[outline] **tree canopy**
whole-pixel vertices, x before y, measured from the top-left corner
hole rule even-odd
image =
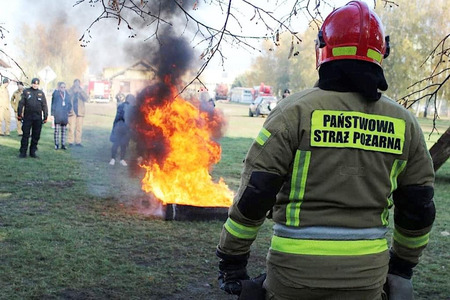
[[[85,32],[77,36],[84,47],[91,39],[95,39],[95,35],[91,35],[95,27],[107,19],[116,22],[116,26],[109,26],[111,30],[120,29],[129,31],[129,37],[136,37],[138,31],[151,46],[161,44],[163,34],[169,28],[187,40],[198,53],[202,63],[188,85],[196,81],[202,84],[202,74],[213,59],[221,61],[225,69],[225,62],[232,62],[233,58],[225,55],[224,44],[262,54],[254,60],[251,68],[236,79],[246,85],[256,85],[262,82],[272,85],[278,90],[288,88],[295,90],[311,86],[317,77],[314,67],[314,39],[324,17],[333,9],[346,3],[326,0],[288,0],[260,3],[256,1],[240,0],[225,1],[219,0],[200,1],[196,0],[172,0],[168,1],[156,0],[73,0],[73,6],[97,14],[82,28],[76,28]],[[386,26],[386,32],[391,35],[392,53],[384,63],[385,72],[390,86],[388,94],[408,107],[421,100],[436,103],[435,99],[446,98],[448,94],[448,60],[449,52],[448,41],[449,24],[445,17],[449,15],[449,9],[444,0],[411,1],[407,0],[373,0],[374,7]],[[39,47],[29,47],[35,49],[21,56],[24,60],[20,64],[28,74],[34,74],[38,67],[33,65],[38,61],[47,64],[54,63],[49,58],[59,52],[80,49],[73,44],[69,46],[58,42],[77,34],[62,21],[49,27],[39,25],[40,34],[28,37],[27,41],[35,41]],[[86,68],[85,63],[80,56],[68,54],[72,59],[67,62],[60,58],[60,65],[70,66],[73,61],[79,61],[81,69]],[[260,29],[256,34],[247,30],[248,22]],[[298,30],[298,23],[308,24],[308,30]],[[39,49],[43,45],[51,51],[46,54]],[[3,40],[5,29],[0,25],[0,36]],[[57,70],[66,81],[65,70]],[[255,45],[254,41],[261,41],[261,48]],[[74,67],[72,74],[81,73]]]
[[[83,47],[78,44],[79,31],[74,27],[67,24],[63,18],[57,18],[51,23],[39,23],[34,27],[24,24],[21,30],[21,38],[14,41],[20,50],[16,58],[20,64],[24,72],[20,80],[27,82],[26,77],[37,77],[38,72],[49,65],[57,75],[56,81],[52,81],[52,86],[56,86],[57,81],[63,81],[70,85],[75,78],[82,78],[86,71],[88,66]]]
[[[446,99],[450,86],[444,84],[449,77],[448,48],[445,44],[450,28],[447,18],[450,12],[444,0],[430,1],[420,1],[398,0],[393,4],[376,7],[376,11],[385,26],[386,34],[390,35],[391,45],[391,52],[388,58],[383,61],[383,68],[390,88],[386,93],[394,99],[398,100],[408,107],[412,106],[416,101],[418,106],[423,96],[422,106],[426,100],[431,99],[436,106],[436,96],[440,99]],[[275,46],[267,40],[261,43],[263,50],[260,56],[256,57],[250,69],[239,76],[233,85],[237,87],[241,84],[250,87],[263,82],[274,87],[279,94],[285,87],[294,90],[300,90],[312,86],[318,77],[315,68],[315,60],[314,41],[317,36],[317,26],[311,26],[301,34],[303,43],[295,42],[289,33],[281,35],[279,45]]]

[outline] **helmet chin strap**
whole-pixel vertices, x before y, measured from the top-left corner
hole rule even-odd
[[[384,59],[388,57],[390,53],[390,39],[389,35],[385,37],[385,40],[386,48],[385,52],[383,56]]]

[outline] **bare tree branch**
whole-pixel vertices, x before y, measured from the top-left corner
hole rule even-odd
[[[416,88],[414,91],[404,96],[398,100],[401,103],[407,108],[409,108],[420,100],[428,97],[430,99],[436,96],[448,80],[450,76],[449,72],[450,68],[443,66],[443,63],[448,61],[450,54],[450,47],[446,43],[450,35],[448,33],[429,54],[421,65],[421,68],[426,63],[432,63],[437,60],[434,64],[433,70],[432,70],[430,75],[420,80],[413,83],[408,89],[412,88]],[[428,91],[427,94],[420,96],[423,91]],[[426,84],[423,88],[418,88],[421,84]]]
[[[225,32],[230,14],[228,13],[223,27],[222,33],[219,38],[219,41],[217,42],[217,46],[213,48],[212,52],[209,59],[201,66],[199,71],[197,73],[196,77],[191,80],[180,92],[180,94],[191,84],[196,80],[197,80],[204,86],[205,86],[198,77],[203,73],[211,59],[219,49],[218,45],[219,45],[225,33]],[[229,2],[228,10],[227,12],[229,12],[231,8],[231,0]]]
[[[147,40],[155,38],[160,44],[159,33],[163,26],[175,26],[171,19],[175,15],[184,18],[184,28],[181,35],[191,34],[190,39],[194,48],[201,48],[200,58],[204,60],[195,76],[181,92],[189,85],[196,81],[204,86],[200,78],[213,57],[219,57],[223,68],[225,64],[226,58],[222,49],[223,44],[240,47],[249,51],[260,51],[252,44],[252,40],[272,40],[276,47],[280,42],[279,37],[281,33],[289,33],[292,37],[289,58],[294,54],[294,44],[302,41],[297,31],[293,29],[299,18],[307,19],[309,26],[314,26],[319,29],[323,21],[322,12],[328,8],[335,9],[334,2],[326,0],[277,0],[277,7],[285,7],[285,15],[280,17],[276,15],[274,11],[267,10],[262,5],[250,0],[204,0],[205,5],[216,5],[225,17],[223,22],[219,29],[207,24],[190,11],[199,10],[199,1],[165,0],[77,0],[74,5],[89,4],[92,8],[99,4],[102,9],[98,16],[87,28],[80,39],[86,46],[92,38],[91,29],[103,19],[110,19],[117,20],[118,29],[124,23],[131,32],[130,37],[136,37],[135,27],[139,30],[146,29],[148,34]],[[433,68],[430,74],[410,86],[411,92],[399,99],[398,102],[408,108],[424,99],[431,103],[442,90],[449,78],[448,60],[449,56],[448,34],[440,42],[429,54],[422,64],[432,64]],[[265,31],[265,35],[250,35],[242,34],[244,28],[238,7],[242,7],[242,4],[253,11],[249,21],[259,24]],[[379,0],[384,7],[400,6],[394,1],[385,0]],[[163,14],[163,7],[166,8],[171,5],[178,10],[171,11],[171,15]],[[241,33],[232,30],[231,22]],[[373,0],[375,7],[378,1]],[[438,112],[435,110],[436,118]]]
[[[310,10],[310,0],[295,0],[291,6],[290,12],[282,18],[278,18],[270,11],[247,0],[232,1],[210,0],[208,5],[218,5],[226,16],[225,23],[218,29],[206,24],[191,14],[185,7],[185,3],[180,0],[157,1],[129,0],[77,0],[73,6],[88,4],[92,7],[100,5],[102,9],[100,13],[87,28],[80,39],[85,47],[92,38],[91,33],[92,28],[103,19],[116,19],[118,28],[123,22],[131,32],[130,37],[135,37],[134,27],[136,20],[131,18],[128,12],[132,12],[143,23],[148,22],[147,27],[153,25],[153,29],[145,41],[155,37],[158,41],[158,32],[162,23],[173,27],[167,16],[163,16],[159,13],[153,13],[150,9],[150,4],[167,5],[171,3],[177,6],[184,16],[186,21],[186,28],[189,21],[195,24],[197,29],[192,38],[203,37],[197,42],[196,47],[204,46],[203,53],[216,53],[224,42],[231,45],[238,45],[251,51],[259,51],[248,41],[253,40],[273,39],[275,45],[279,45],[279,35],[283,32],[289,32],[297,43],[302,41],[297,32],[292,29],[293,18],[303,11],[309,20],[319,26],[321,17],[320,10],[325,6],[333,7],[331,1],[317,0],[314,8]],[[266,31],[266,35],[242,35],[231,31],[228,25],[230,18],[236,23],[239,28],[243,29],[240,19],[236,14],[238,5],[232,6],[234,2],[244,4],[253,9],[254,15],[251,21],[263,24]],[[197,9],[199,1],[195,1],[192,8]],[[208,60],[214,56],[207,56]],[[279,1],[284,4],[288,1]],[[223,56],[222,61],[227,60]],[[228,8],[224,8],[226,3]]]
[[[103,19],[110,19],[117,20],[118,30],[122,22],[126,24],[127,29],[131,31],[129,37],[135,37],[136,35],[132,25],[131,17],[129,16],[129,12],[139,17],[142,22],[146,22],[146,18],[150,18],[150,25],[154,22],[160,22],[171,26],[172,24],[159,16],[159,15],[152,14],[147,5],[148,1],[139,0],[139,4],[137,4],[135,0],[108,0],[108,3],[105,3],[105,0],[77,0],[73,6],[74,7],[82,4],[86,2],[93,8],[97,4],[101,5],[103,9],[99,15],[94,20],[85,30],[80,39],[83,43],[82,46],[86,47],[92,38],[91,33],[92,28]],[[149,39],[156,35],[157,38],[157,33],[159,26],[157,26],[157,30],[146,39]]]
[[[9,60],[13,62],[16,67],[20,69],[21,73],[26,77],[24,78],[28,78],[24,71],[18,62],[14,59],[7,53],[2,49],[0,49],[0,53],[4,55]],[[6,34],[10,32],[2,25],[0,25],[0,40],[2,40],[2,41],[6,39]],[[11,77],[7,75],[0,72],[0,76],[3,77]],[[9,78],[10,80],[18,82],[18,80],[15,80],[11,78]]]
[[[429,103],[433,103],[434,107],[433,120],[433,128],[430,134],[437,130],[436,125],[436,121],[439,117],[439,113],[436,100],[439,92],[443,89],[446,83],[448,83],[450,77],[448,64],[450,53],[450,48],[447,44],[450,34],[448,34],[444,37],[443,37],[433,50],[429,54],[421,65],[421,67],[428,63],[433,64],[433,68],[430,75],[414,83],[407,89],[414,88],[412,92],[401,98],[397,101],[407,108],[411,108],[414,104],[419,103],[421,99],[426,99],[426,104],[425,109],[427,109]],[[447,66],[443,66],[445,62]],[[424,85],[423,88],[419,86]]]

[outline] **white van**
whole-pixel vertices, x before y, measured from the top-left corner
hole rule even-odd
[[[253,99],[253,92],[252,94],[253,88],[236,87],[237,88],[233,88],[230,92],[230,101],[240,103],[252,103]]]

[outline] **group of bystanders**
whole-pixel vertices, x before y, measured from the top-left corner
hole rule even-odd
[[[44,92],[39,88],[40,78],[33,78],[31,81],[31,86],[25,89],[23,82],[16,82],[18,88],[9,99],[8,87],[11,80],[7,78],[3,78],[0,88],[0,127],[1,135],[10,136],[11,116],[10,107],[13,108],[16,119],[17,134],[22,137],[19,152],[19,158],[26,158],[29,149],[29,156],[33,158],[37,158],[36,152],[41,133],[42,125],[46,123],[48,118],[48,111],[47,100]],[[66,131],[68,126],[69,132],[67,139],[69,146],[74,146],[82,147],[81,143],[83,120],[85,112],[85,103],[88,99],[87,93],[81,88],[80,79],[75,79],[72,86],[69,91],[66,91],[66,84],[60,81],[52,95],[51,114],[54,118],[54,136],[55,150],[61,149],[66,150]]]
[[[11,115],[10,107],[15,111],[17,134],[22,137],[19,152],[19,158],[26,158],[29,147],[29,157],[38,158],[36,153],[43,123],[47,123],[48,113],[47,99],[43,90],[39,89],[40,78],[32,78],[30,87],[24,88],[24,82],[16,82],[17,89],[10,98],[8,92],[9,78],[2,78],[0,88],[0,136],[10,136]],[[80,79],[75,79],[71,88],[66,90],[66,82],[58,82],[57,87],[52,94],[50,114],[53,118],[54,136],[54,150],[67,150],[67,146],[83,147],[82,142],[83,123],[85,114],[85,104],[88,100],[88,96],[81,86]],[[112,144],[110,165],[114,165],[117,154],[120,148],[120,165],[127,166],[125,156],[131,135],[130,128],[132,111],[136,100],[132,94],[127,94],[118,104],[110,139]]]

